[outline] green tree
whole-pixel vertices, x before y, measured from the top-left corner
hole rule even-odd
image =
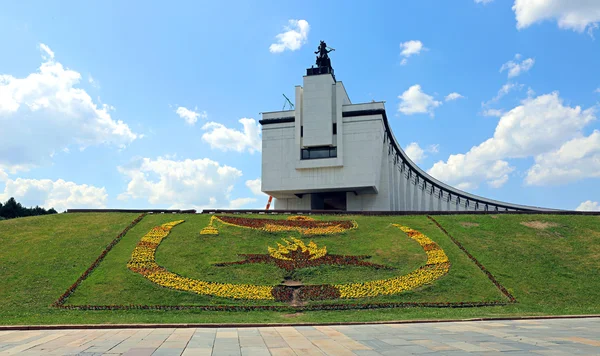
[[[51,214],[55,214],[57,213],[55,209],[51,208],[48,210],[38,206],[31,208],[23,207],[20,203],[16,201],[14,197],[12,197],[8,200],[4,204],[0,203],[0,218],[5,219],[10,219],[19,217],[32,216]]]

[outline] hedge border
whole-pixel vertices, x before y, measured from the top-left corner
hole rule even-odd
[[[491,301],[487,302],[410,302],[388,303],[319,304],[303,306],[251,305],[148,305],[60,305],[55,307],[67,310],[190,310],[213,311],[267,311],[290,312],[318,311],[339,310],[364,310],[390,308],[411,308],[416,307],[439,308],[464,308],[483,307],[504,306],[511,303],[501,301]]]

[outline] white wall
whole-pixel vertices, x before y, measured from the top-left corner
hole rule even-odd
[[[263,144],[262,157],[262,191],[279,199],[294,198],[294,193],[306,193],[331,189],[341,189],[376,192],[379,188],[382,151],[381,146],[373,143],[383,141],[384,133],[381,115],[342,118],[342,112],[352,105],[341,82],[335,83],[330,75],[305,76],[305,87],[296,87],[296,100],[301,102],[294,108],[295,122],[263,125],[262,140]],[[300,159],[301,148],[306,145],[306,140],[312,134],[307,129],[307,123],[314,119],[313,110],[304,105],[313,105],[309,98],[315,94],[311,91],[317,91],[323,96],[328,96],[321,91],[323,83],[329,83],[329,93],[335,93],[328,98],[331,117],[327,126],[331,128],[332,119],[337,123],[337,135],[329,133],[338,150],[338,157],[332,158],[305,160]],[[304,125],[304,137],[299,136],[300,124]],[[269,113],[269,118],[277,117],[277,114]]]
[[[333,145],[332,129],[335,103],[334,97],[335,87],[335,82],[332,76],[328,74],[326,75],[317,75],[304,77],[303,97],[301,102],[303,114],[300,118],[301,122],[304,127],[304,136],[301,145],[305,147]]]

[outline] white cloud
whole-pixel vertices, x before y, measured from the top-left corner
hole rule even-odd
[[[136,160],[125,166],[118,167],[119,172],[127,176],[129,180],[127,190],[118,196],[119,200],[138,199],[143,199],[152,204],[165,205],[173,209],[183,209],[222,208],[239,207],[250,202],[252,198],[245,198],[231,199],[231,192],[236,181],[242,176],[242,172],[236,168],[220,164],[207,158],[193,160],[189,159],[176,161],[159,157],[157,159],[143,158]]]
[[[98,82],[95,78],[93,78],[91,74],[89,75],[88,76],[88,81],[92,87],[97,88],[97,89],[101,87],[100,86]]]
[[[0,201],[6,201],[12,196],[23,205],[28,207],[38,205],[47,209],[53,208],[59,212],[75,208],[104,208],[108,195],[104,187],[100,188],[84,184],[80,185],[73,182],[68,182],[61,179],[54,181],[47,179],[26,179],[18,178],[14,180],[10,179],[6,180],[5,185],[4,192],[0,194]]]
[[[600,87],[594,90],[596,91],[593,92],[597,93],[600,93]]]
[[[238,121],[243,125],[243,132],[238,130],[228,128],[219,123],[213,122],[208,122],[201,129],[208,131],[201,136],[203,140],[210,144],[211,148],[215,148],[224,151],[232,151],[243,152],[247,149],[251,154],[256,151],[260,152],[262,148],[261,133],[260,125],[253,119],[249,118],[243,118]]]
[[[418,163],[420,162],[426,157],[425,152],[416,142],[411,142],[404,150],[405,152],[408,156],[413,162]]]
[[[284,32],[276,35],[277,42],[270,45],[269,49],[271,53],[280,53],[286,50],[294,51],[300,49],[307,41],[308,34],[310,29],[309,23],[305,20],[299,20],[291,19],[289,21],[289,25],[284,27]]]
[[[40,50],[43,52],[42,55],[43,59],[46,60],[52,60],[55,56],[54,52],[45,44],[41,43],[39,45]]]
[[[460,98],[464,98],[464,96],[456,92],[453,92],[449,94],[445,97],[445,100],[446,102],[456,100]]]
[[[486,4],[490,3],[494,0],[473,0],[476,2],[474,3],[479,3]]]
[[[434,109],[442,104],[442,102],[434,100],[433,96],[428,95],[422,92],[420,85],[417,84],[412,86],[398,97],[400,100],[398,111],[406,115],[409,115],[421,113],[429,113],[432,118],[434,115]]]
[[[402,49],[401,54],[401,55],[405,57],[409,57],[416,54],[420,54],[421,50],[425,49],[424,48],[422,42],[418,40],[409,40],[411,41],[404,42],[400,44],[400,48]]]
[[[411,142],[404,150],[405,152],[411,160],[415,163],[419,163],[427,157],[427,153],[437,153],[439,145],[435,144],[436,145],[431,145],[425,149],[421,148],[416,142]]]
[[[501,187],[508,179],[508,175],[514,170],[505,159],[512,158],[522,158],[541,155],[561,147],[563,143],[575,138],[580,137],[582,128],[595,119],[595,107],[583,111],[579,106],[575,107],[564,106],[557,91],[553,93],[523,100],[521,104],[503,115],[498,123],[493,136],[477,146],[472,147],[466,154],[459,154],[451,155],[446,162],[442,161],[436,162],[428,172],[435,177],[450,184],[469,184],[474,190],[482,181],[493,187]]]
[[[588,200],[583,202],[574,210],[579,211],[600,211],[600,203],[594,201]]]
[[[500,69],[500,73],[507,69],[508,74],[508,78],[518,77],[519,75],[528,71],[532,68],[536,61],[532,58],[528,58],[523,60],[519,62],[521,58],[521,54],[516,54],[514,60],[511,60],[503,64]]]
[[[515,83],[505,83],[499,90],[496,96],[488,101],[483,103],[482,102],[482,106],[486,106],[499,101],[502,98],[514,90],[521,90],[524,86],[523,84]]]
[[[407,59],[411,56],[420,54],[421,50],[427,50],[424,47],[422,42],[418,40],[411,40],[401,43],[400,44],[401,51],[400,55],[404,57],[400,64],[402,65],[406,65],[408,61]]]
[[[45,60],[37,71],[23,78],[18,78],[5,74],[0,76],[0,126],[11,130],[0,129],[0,165],[9,168],[20,167],[24,170],[40,164],[49,159],[54,152],[59,152],[70,146],[77,146],[81,149],[94,145],[104,144],[120,147],[124,147],[140,136],[132,132],[127,124],[112,119],[110,111],[114,109],[108,105],[97,105],[85,90],[74,87],[81,81],[81,74],[73,70],[64,68],[62,64],[54,60],[54,53],[45,44],[40,44]]]
[[[253,194],[258,196],[265,195],[261,190],[261,178],[256,178],[258,179],[251,180],[247,180],[245,183],[247,187],[251,190]]]
[[[496,117],[500,117],[504,114],[503,110],[495,109],[487,109],[482,112],[483,115],[486,116]]]
[[[256,200],[255,208],[258,209],[264,209],[268,200],[269,196],[261,191],[261,178],[256,178],[258,179],[251,180],[247,180],[245,184],[252,192],[255,196],[259,197],[260,198]],[[274,204],[271,204],[271,208],[273,208]]]
[[[250,204],[258,202],[256,198],[237,198],[239,199],[235,199],[231,200],[227,208],[230,209],[238,209],[246,207]]]
[[[197,122],[198,118],[199,117],[203,119],[207,119],[207,115],[206,111],[199,112],[188,109],[184,107],[178,107],[176,111],[175,111],[179,116],[179,117],[184,119],[189,125],[193,125]],[[194,109],[197,110],[197,108]]]
[[[598,28],[600,20],[600,1],[594,0],[550,0],[546,1],[534,0],[515,0],[514,4],[512,8],[515,13],[517,22],[517,29],[525,29],[535,23],[541,22],[545,20],[556,20],[560,29],[570,29],[581,33],[587,30],[590,36],[594,30]]]
[[[535,163],[528,171],[524,182],[529,185],[540,185],[561,184],[579,180],[585,178],[600,178],[600,131],[595,130],[592,134],[586,137],[576,137],[566,142],[556,150],[540,154],[535,157]]]

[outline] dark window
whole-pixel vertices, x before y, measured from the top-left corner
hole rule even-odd
[[[337,124],[335,123],[333,123],[333,133],[334,135],[337,134]]]
[[[319,158],[326,158],[330,157],[329,152],[329,148],[327,147],[323,148],[317,148],[313,149],[309,152],[310,156],[310,158],[318,159]]]
[[[306,148],[301,150],[301,159],[311,159],[332,158],[337,157],[337,147],[322,146],[324,147],[316,147]]]
[[[347,209],[346,192],[330,192],[326,193],[315,193],[311,194],[311,210],[331,210],[346,211]]]
[[[303,126],[301,126],[301,137],[303,137]]]
[[[302,157],[300,158],[305,159],[310,159],[310,155],[308,150],[304,149],[302,151]]]

